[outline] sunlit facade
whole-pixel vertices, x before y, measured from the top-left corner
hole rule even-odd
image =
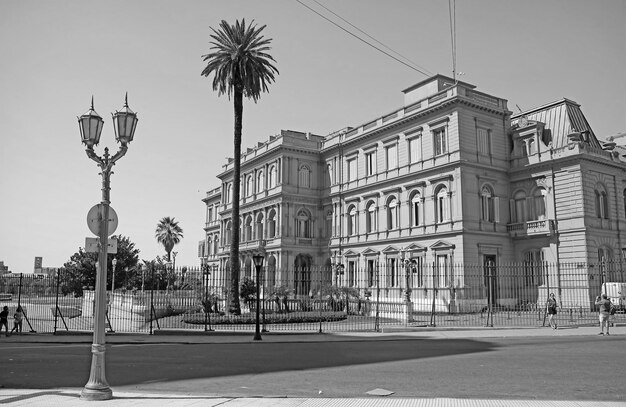
[[[612,144],[599,142],[576,103],[566,99],[515,115],[508,109],[506,100],[476,90],[476,86],[437,75],[404,90],[404,106],[355,127],[349,127],[325,136],[286,130],[243,152],[241,164],[241,276],[253,276],[252,254],[263,252],[266,256],[268,286],[283,285],[291,288],[296,296],[308,295],[324,282],[345,286],[381,286],[387,294],[402,291],[409,283],[416,307],[429,302],[426,287],[436,287],[444,301],[469,301],[484,294],[485,280],[475,273],[467,276],[457,264],[484,267],[486,273],[498,264],[528,264],[528,277],[523,283],[532,286],[537,294],[552,287],[591,288],[586,264],[611,260],[621,266],[626,239],[626,167]],[[231,226],[233,162],[231,158],[220,175],[221,187],[207,192],[207,240],[201,244],[203,262],[217,264],[219,273],[227,274]],[[581,263],[580,276],[566,281],[544,273],[540,263]],[[519,302],[512,287],[497,287],[495,301],[504,304]],[[413,260],[413,271],[407,277],[403,265],[406,259]],[[421,274],[421,267],[430,267],[434,272]],[[384,279],[378,274],[384,268]]]

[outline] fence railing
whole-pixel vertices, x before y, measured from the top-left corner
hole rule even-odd
[[[299,331],[322,332],[345,331],[379,331],[390,326],[416,327],[437,326],[471,327],[486,326],[546,327],[545,303],[549,293],[555,293],[559,308],[558,318],[560,327],[597,324],[596,296],[605,291],[619,309],[613,320],[626,320],[624,315],[626,288],[625,273],[619,264],[573,264],[527,263],[500,265],[422,264],[418,262],[405,265],[399,262],[383,266],[370,263],[370,268],[359,269],[350,264],[346,267],[317,267],[282,269],[264,268],[260,274],[259,303],[263,329],[270,331]],[[230,279],[225,270],[206,270],[188,267],[167,271],[169,284],[145,284],[143,288],[109,290],[107,296],[107,326],[109,331],[122,332],[152,333],[156,329],[211,331],[254,330],[256,303],[256,273],[244,266],[239,277],[241,316],[228,313],[230,300]],[[25,311],[24,330],[37,332],[88,331],[93,330],[94,290],[87,288],[82,292],[63,295],[63,272],[61,268],[57,276],[45,277],[23,274],[0,276],[0,306],[9,305],[10,316],[19,305]]]

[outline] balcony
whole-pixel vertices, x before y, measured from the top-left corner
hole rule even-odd
[[[554,220],[549,220],[546,219],[542,220],[535,220],[519,223],[507,224],[507,230],[511,237],[515,237],[544,236],[550,236],[554,234],[555,228],[555,224]]]

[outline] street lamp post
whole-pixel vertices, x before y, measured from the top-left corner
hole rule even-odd
[[[142,290],[142,300],[143,298],[145,281],[145,272],[147,267],[145,263],[141,265],[142,275],[141,292]]]
[[[405,275],[405,299],[404,297],[405,305],[405,316],[406,322],[412,322],[412,313],[413,309],[411,299],[411,292],[410,275],[416,263],[413,259],[406,258],[406,252],[403,248],[400,253]]]
[[[99,230],[99,257],[96,271],[97,275],[95,293],[94,329],[92,347],[92,358],[89,381],[81,392],[81,399],[88,400],[107,400],[112,398],[112,392],[106,380],[105,369],[105,330],[107,263],[107,247],[109,231],[110,177],[113,165],[126,154],[129,144],[133,139],[138,119],[136,113],[129,109],[126,96],[124,107],[112,115],[116,139],[121,145],[118,151],[111,157],[108,148],[105,148],[103,157],[97,156],[93,147],[98,145],[104,121],[94,110],[92,97],[90,110],[78,119],[82,143],[86,146],[86,153],[88,157],[97,163],[101,170],[102,182],[102,198],[99,216],[100,221]]]
[[[173,251],[172,254],[172,270],[174,274],[174,276],[176,275],[176,271],[175,264],[176,257],[178,253],[178,252]],[[181,284],[181,286],[183,282],[184,283],[184,275],[183,277],[183,281],[182,280]]]
[[[204,296],[205,300],[204,304],[205,316],[205,326],[204,331],[212,331],[210,324],[210,315],[211,309],[210,305],[208,301],[208,292],[210,271],[210,267],[208,263],[205,263],[202,267],[203,282],[204,288]]]
[[[337,252],[333,252],[333,261],[331,265],[334,270],[335,276],[335,286],[339,286],[339,282],[340,278],[339,275],[343,275],[344,271],[344,265],[340,263],[340,257],[337,256]]]
[[[112,285],[111,290],[112,296],[114,295],[115,283],[115,275],[117,260],[115,256],[112,261]]]
[[[254,264],[256,269],[256,322],[254,340],[262,340],[260,329],[260,273],[263,266],[264,256],[260,254],[253,255]]]

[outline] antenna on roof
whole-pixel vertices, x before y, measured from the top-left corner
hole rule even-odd
[[[524,112],[518,104],[516,104],[516,106],[520,112],[521,113],[523,114]]]
[[[449,9],[450,25],[451,40],[452,62],[452,75],[455,83],[457,83],[456,60],[456,0],[448,0]]]

